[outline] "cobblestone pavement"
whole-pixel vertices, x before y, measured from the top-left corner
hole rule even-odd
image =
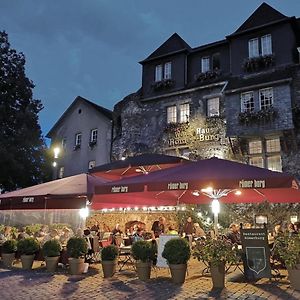
[[[188,273],[186,281],[183,285],[177,285],[172,283],[168,269],[153,269],[150,281],[144,282],[138,280],[133,269],[129,268],[115,274],[113,278],[107,279],[103,279],[101,267],[98,263],[91,265],[87,274],[79,275],[69,275],[66,269],[58,268],[58,271],[53,275],[49,274],[39,261],[34,263],[34,270],[30,271],[25,271],[20,268],[20,264],[16,264],[12,269],[5,269],[0,262],[0,300],[12,299],[16,300],[39,299],[45,300],[50,299],[127,299],[141,300],[152,299],[156,300],[175,299],[269,299],[300,299],[300,292],[295,291],[291,288],[287,279],[285,270],[281,270],[282,276],[277,280],[262,279],[255,283],[245,283],[241,271],[232,269],[226,277],[226,288],[221,291],[212,290],[211,277],[202,275],[203,265],[195,260],[191,260],[189,264]]]

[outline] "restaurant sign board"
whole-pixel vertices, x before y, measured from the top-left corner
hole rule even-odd
[[[247,280],[256,280],[262,278],[271,278],[270,255],[270,249],[268,243],[268,236],[266,228],[255,228],[253,229],[241,229],[241,238],[243,255],[244,273]]]

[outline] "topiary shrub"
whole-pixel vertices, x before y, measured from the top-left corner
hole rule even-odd
[[[118,248],[114,245],[109,245],[105,247],[101,250],[101,260],[104,261],[114,261],[117,257],[119,253]]]
[[[17,251],[17,241],[13,239],[5,241],[2,245],[2,253],[9,254],[9,253],[13,253]]]
[[[168,262],[170,264],[186,264],[188,260],[189,260],[191,255],[191,251],[188,243],[185,239],[179,238],[176,238],[169,240],[165,245],[162,255]]]
[[[72,237],[68,240],[67,245],[67,251],[68,255],[72,258],[78,258],[82,257],[86,254],[88,250],[87,243],[85,239],[80,237]]]
[[[17,248],[18,252],[22,255],[32,255],[36,253],[39,249],[40,247],[39,243],[36,239],[32,238],[24,238],[26,239],[19,240],[17,243]]]
[[[138,260],[144,262],[148,262],[154,259],[155,253],[155,249],[152,244],[151,242],[141,240],[134,243],[133,243],[131,251],[132,251],[132,254],[135,260]]]
[[[61,246],[60,242],[58,240],[54,239],[52,240],[46,241],[42,247],[42,251],[44,256],[47,257],[55,257],[60,256]]]

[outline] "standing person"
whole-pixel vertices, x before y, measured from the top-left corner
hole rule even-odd
[[[186,238],[189,242],[190,246],[192,245],[192,241],[194,232],[194,224],[193,224],[191,216],[190,215],[187,219],[187,220],[182,229],[183,231],[183,233]]]
[[[153,231],[154,237],[157,238],[160,236],[158,235],[165,233],[165,218],[161,216],[157,221],[154,221],[154,223],[152,225],[151,231]]]
[[[236,244],[240,245],[241,243],[240,235],[239,231],[239,227],[238,225],[233,223],[234,224],[231,224],[229,228],[230,230],[228,234],[227,233],[227,238],[233,243],[231,244]]]

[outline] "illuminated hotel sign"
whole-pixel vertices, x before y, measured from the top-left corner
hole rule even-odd
[[[23,197],[22,202],[25,203],[34,203],[34,197]]]
[[[184,190],[188,189],[188,183],[186,182],[172,182],[168,183],[167,189],[170,190]]]
[[[127,193],[128,191],[128,186],[114,186],[111,188],[111,192],[114,193]]]
[[[205,142],[216,142],[220,140],[220,134],[215,132],[215,128],[205,127],[203,128],[197,128],[195,132],[192,137],[190,136],[189,135],[187,131],[176,132],[172,133],[173,137],[168,140],[168,146],[171,147],[183,145],[185,145],[192,141],[190,140],[193,139],[194,141]]]

